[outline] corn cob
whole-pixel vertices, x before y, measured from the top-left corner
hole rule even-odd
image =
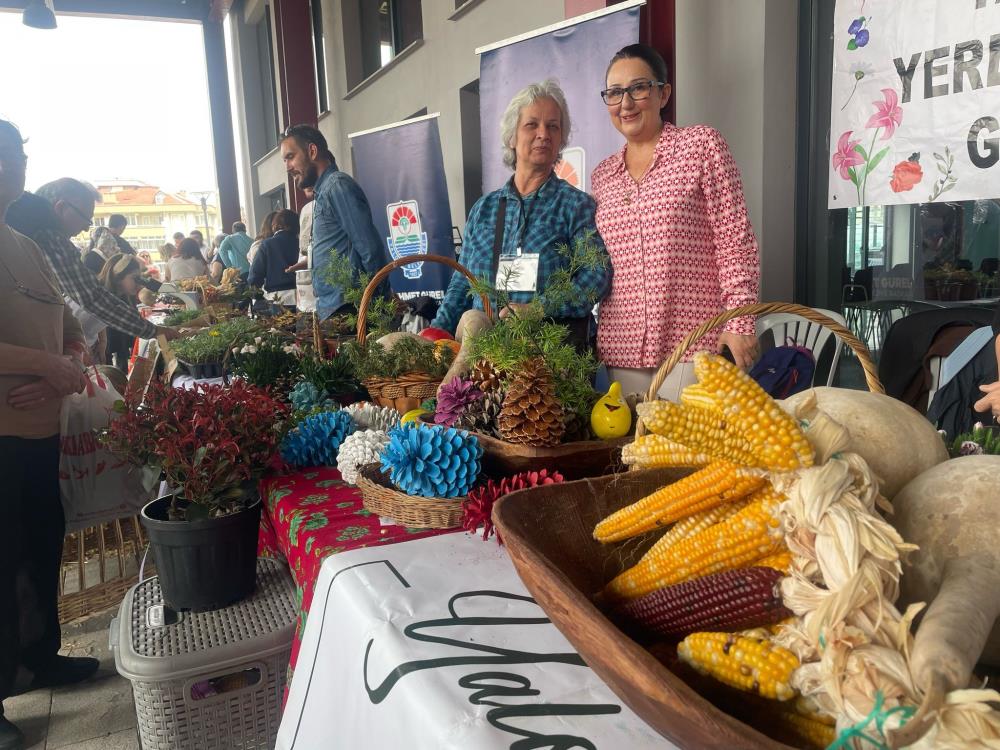
[[[624,446],[622,452],[622,460],[626,465],[641,468],[685,467],[702,467],[708,465],[712,459],[707,455],[690,449],[685,446],[655,434],[648,434],[637,438],[631,443]]]
[[[781,549],[784,544],[779,530],[780,522],[774,514],[784,497],[769,485],[751,495],[747,505],[733,516],[695,535],[668,545],[654,544],[638,563],[615,578],[607,585],[605,592],[610,599],[635,598],[664,587],[710,574],[744,567]]]
[[[809,712],[803,712],[799,707],[801,699],[795,701],[795,709],[786,709],[785,704],[780,704],[773,712],[779,724],[789,731],[794,736],[804,741],[811,747],[823,749],[833,744],[837,736],[834,719]]]
[[[814,456],[810,444],[794,418],[788,414],[748,375],[718,355],[701,352],[694,357],[695,372],[700,384],[715,398],[731,426],[747,440],[758,461],[762,461],[766,468],[777,471],[787,471],[813,465]]]
[[[714,630],[735,631],[768,625],[789,617],[792,613],[783,606],[778,584],[783,576],[779,571],[769,568],[751,567],[714,574],[664,588],[624,604],[621,608],[622,613],[646,628],[666,637],[684,636],[697,631]]]
[[[658,546],[664,549],[684,539],[691,537],[720,522],[725,520],[734,515],[746,506],[747,501],[743,499],[693,514],[679,520],[669,528],[657,542]]]
[[[755,566],[772,568],[781,572],[787,575],[791,568],[792,558],[791,554],[786,548],[755,562]]]
[[[681,659],[698,671],[730,686],[768,698],[784,701],[794,697],[795,693],[789,682],[800,663],[793,653],[762,638],[755,638],[720,632],[699,632],[688,636],[678,645],[678,654]]]
[[[636,409],[645,426],[652,432],[684,445],[693,450],[709,454],[714,458],[746,466],[766,467],[759,456],[755,454],[748,440],[728,423],[722,410],[658,400],[651,402],[637,404]]]
[[[699,384],[695,383],[682,389],[680,397],[680,401],[681,405],[698,407],[706,409],[718,409],[719,405],[714,396],[707,391],[704,387]]]
[[[648,496],[610,515],[597,524],[594,530],[594,538],[605,543],[624,539],[661,527],[692,514],[713,508],[743,497],[761,487],[766,481],[762,477],[724,461],[714,462],[694,473],[655,492]]]

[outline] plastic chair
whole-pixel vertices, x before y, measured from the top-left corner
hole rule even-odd
[[[766,331],[771,331],[776,346],[791,344],[809,349],[817,363],[826,343],[833,335],[832,331],[821,325],[814,323],[794,314],[784,313],[773,313],[758,317],[756,324],[756,333],[759,339]],[[838,339],[834,336],[834,351],[826,384],[828,387],[833,384],[839,361],[842,345]],[[847,327],[846,319],[840,313],[816,307],[816,311]]]

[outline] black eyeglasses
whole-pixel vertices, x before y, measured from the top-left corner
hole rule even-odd
[[[67,205],[79,216],[81,220],[87,222],[87,226],[92,226],[93,222],[92,218],[87,216],[83,211],[67,200],[68,201],[62,201]]]
[[[634,83],[626,87],[613,87],[601,91],[602,98],[607,105],[615,105],[621,103],[626,92],[633,101],[641,101],[650,97],[653,86],[663,86],[664,82],[649,80],[642,80]]]

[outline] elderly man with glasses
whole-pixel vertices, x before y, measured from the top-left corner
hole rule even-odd
[[[120,299],[101,285],[96,276],[83,262],[80,252],[70,239],[91,226],[95,203],[102,198],[93,187],[72,178],[61,178],[40,187],[34,194],[26,192],[7,209],[6,221],[13,229],[30,238],[40,247],[51,265],[64,294],[85,310],[98,318],[111,328],[139,338],[152,338],[160,334],[171,340],[177,335],[174,329],[157,326],[142,318],[135,307]]]

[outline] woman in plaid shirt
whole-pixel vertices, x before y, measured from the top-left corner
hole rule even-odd
[[[518,272],[506,285],[515,309],[534,300],[536,291],[544,291],[553,272],[567,265],[568,259],[558,251],[561,246],[571,246],[589,233],[603,255],[606,251],[595,227],[595,201],[554,174],[554,167],[568,141],[571,123],[563,92],[553,80],[527,86],[512,99],[500,122],[504,163],[515,172],[502,188],[480,198],[469,213],[460,261],[474,276],[495,283],[498,273],[504,279],[504,269],[512,267]],[[576,299],[549,313],[559,322],[570,326],[575,341],[587,341],[593,301],[603,298],[611,285],[610,263],[601,267],[581,269],[575,276]],[[454,332],[462,314],[471,308],[482,309],[481,299],[470,297],[468,279],[457,273],[453,275],[433,325]],[[500,212],[504,213],[502,231],[497,225]]]

